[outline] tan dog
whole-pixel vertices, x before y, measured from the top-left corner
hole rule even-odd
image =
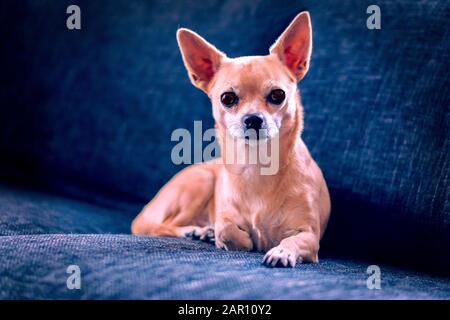
[[[301,12],[292,22],[270,49],[270,55],[229,58],[194,32],[186,29],[178,29],[177,36],[183,59],[192,83],[210,97],[222,151],[227,147],[223,138],[227,133],[242,141],[246,130],[253,129],[259,132],[257,140],[271,141],[276,135],[279,139],[279,169],[275,175],[261,175],[258,165],[223,164],[219,161],[195,164],[186,168],[173,177],[132,222],[132,233],[138,235],[168,236],[183,237],[189,235],[206,239],[215,235],[216,246],[228,250],[254,250],[267,252],[263,262],[271,266],[292,266],[301,261],[318,262],[319,242],[327,224],[330,211],[329,193],[321,171],[310,155],[300,136],[303,128],[303,111],[296,82],[303,78],[308,71],[312,45],[312,36],[309,12]],[[252,147],[246,142],[247,149]]]

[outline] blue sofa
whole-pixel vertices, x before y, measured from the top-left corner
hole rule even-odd
[[[450,148],[449,3],[444,1],[376,1],[381,10],[381,30],[368,30],[366,9],[373,1],[287,1],[273,0],[148,1],[140,0],[96,1],[5,0],[0,3],[2,27],[0,114],[0,299],[450,299]],[[314,46],[310,72],[300,84],[305,112],[304,140],[324,173],[330,189],[333,208],[328,229],[321,245],[320,264],[300,264],[294,269],[266,268],[261,264],[262,253],[224,252],[202,242],[189,239],[138,237],[130,236],[130,222],[143,206],[171,176],[182,168],[171,163],[171,132],[178,127],[193,130],[194,120],[202,120],[204,128],[214,126],[208,98],[190,84],[176,44],[175,31],[182,26],[195,30],[231,56],[266,54],[270,45],[298,12],[309,9],[313,20]],[[66,8],[75,2],[81,9],[81,30],[66,29]],[[81,289],[69,289],[67,267],[76,264],[81,272]],[[381,289],[368,289],[369,265],[380,266]]]

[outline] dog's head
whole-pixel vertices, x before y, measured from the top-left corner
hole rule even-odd
[[[282,135],[295,129],[301,130],[303,125],[301,105],[298,98],[297,82],[303,78],[308,71],[312,45],[312,38],[310,18],[308,12],[299,13],[287,28],[272,46],[268,55],[233,58],[229,58],[223,53],[194,32],[183,28],[178,30],[177,39],[188,74],[193,84],[208,94],[212,102],[213,108],[213,114],[217,127],[221,130],[227,130],[233,136],[237,138],[255,139],[272,138],[278,134]]]

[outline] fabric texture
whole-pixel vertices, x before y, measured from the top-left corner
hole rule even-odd
[[[2,27],[0,110],[0,182],[0,267],[0,297],[81,297],[162,298],[212,297],[361,298],[449,298],[447,280],[393,268],[386,271],[383,291],[376,292],[361,288],[365,278],[363,261],[381,265],[390,264],[407,269],[446,273],[450,270],[450,125],[449,27],[450,3],[443,1],[376,1],[381,10],[381,30],[368,30],[366,25],[368,1],[213,0],[209,1],[157,0],[76,1],[81,9],[81,30],[66,29],[66,9],[73,1],[2,0],[0,4]],[[265,53],[295,15],[303,10],[311,11],[314,44],[310,71],[300,85],[305,113],[305,127],[302,137],[324,173],[332,198],[332,213],[327,232],[321,244],[321,254],[332,257],[316,265],[302,265],[293,271],[264,269],[259,265],[260,254],[226,253],[186,240],[145,239],[101,234],[129,234],[129,222],[171,176],[183,168],[171,162],[171,132],[184,127],[192,132],[194,120],[203,120],[203,129],[213,127],[210,102],[206,96],[190,84],[177,45],[175,34],[179,27],[190,27],[232,57]],[[76,258],[87,273],[83,292],[69,293],[59,286],[64,280],[64,266]],[[215,280],[208,283],[203,274],[209,273]],[[97,262],[106,268],[93,269]],[[279,279],[275,284],[268,281],[272,277]]]
[[[3,262],[0,266],[0,298],[19,299],[205,299],[449,299],[450,279],[434,277],[381,265],[381,290],[368,290],[367,285],[367,264],[349,259],[323,258],[319,264],[302,264],[293,269],[270,269],[261,264],[263,255],[258,253],[224,252],[200,241],[164,238],[140,238],[127,235],[31,235],[27,236],[0,236],[0,248]],[[81,273],[81,290],[69,290],[65,284],[69,276],[66,272],[68,265],[78,265]]]
[[[0,185],[0,236],[8,235],[9,236],[33,234],[67,234],[92,233],[129,234],[132,216],[123,212],[80,202],[66,198],[52,195],[18,189]]]

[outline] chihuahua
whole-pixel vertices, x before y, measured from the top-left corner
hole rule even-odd
[[[230,58],[193,31],[183,28],[177,30],[177,38],[182,57],[192,84],[206,93],[211,100],[214,120],[223,157],[209,162],[193,164],[182,170],[171,179],[133,221],[131,229],[133,234],[154,236],[191,237],[214,241],[217,247],[227,250],[261,251],[266,253],[262,261],[266,266],[295,267],[296,263],[307,262],[318,262],[319,243],[327,224],[331,208],[329,194],[322,172],[311,156],[300,136],[303,128],[303,111],[297,84],[305,75],[309,68],[312,45],[312,32],[309,12],[299,13],[272,46],[268,55]],[[244,142],[243,147],[251,150],[253,141],[279,142],[276,174],[261,174],[260,164],[237,164],[232,161],[224,161],[224,152],[227,148],[226,135]],[[249,129],[258,132],[251,138],[245,134]]]

